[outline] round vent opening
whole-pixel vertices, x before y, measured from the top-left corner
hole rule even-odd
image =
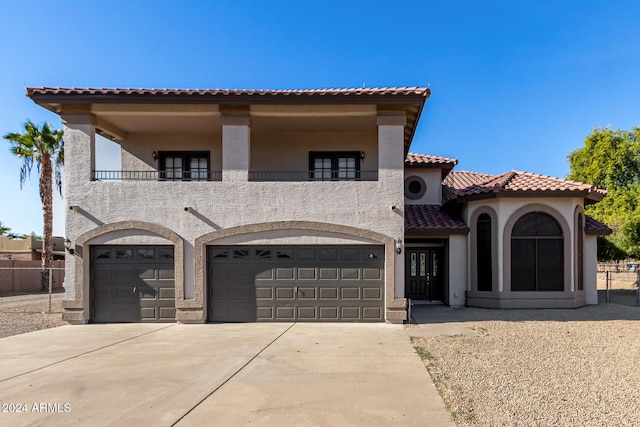
[[[421,177],[415,176],[410,176],[405,179],[405,195],[408,199],[415,200],[419,199],[424,196],[427,188],[425,181]]]

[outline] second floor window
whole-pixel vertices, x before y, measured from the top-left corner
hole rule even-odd
[[[309,152],[310,172],[310,176],[312,180],[356,180],[360,179],[360,152]]]
[[[210,180],[210,175],[209,170],[210,156],[209,152],[159,152],[159,158],[160,162],[159,179],[164,180]]]

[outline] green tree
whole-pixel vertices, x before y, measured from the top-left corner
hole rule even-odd
[[[36,164],[39,175],[39,191],[43,209],[43,245],[42,249],[43,287],[48,286],[48,276],[53,258],[52,224],[53,220],[53,185],[54,179],[58,192],[62,192],[61,170],[64,160],[63,130],[52,130],[51,125],[45,122],[39,129],[32,121],[27,121],[24,125],[24,133],[7,133],[4,137],[11,145],[11,152],[22,160],[20,171],[20,189],[30,175],[34,163]]]
[[[11,230],[11,228],[4,226],[2,222],[0,222],[0,235],[4,235]]]
[[[600,259],[609,259],[613,256],[618,257],[629,256],[640,257],[640,128],[634,127],[632,131],[614,130],[607,128],[596,128],[585,139],[584,147],[574,151],[568,155],[571,171],[567,178],[591,184],[608,191],[607,197],[597,204],[586,207],[585,212],[596,219],[609,225],[613,230],[612,235],[606,238],[607,245],[603,239],[599,239],[598,255]]]

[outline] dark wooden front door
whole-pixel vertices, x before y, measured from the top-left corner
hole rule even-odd
[[[405,297],[416,300],[442,301],[444,296],[443,263],[443,248],[406,248],[405,281]]]

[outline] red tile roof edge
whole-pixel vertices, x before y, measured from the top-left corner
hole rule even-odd
[[[431,155],[409,152],[405,158],[405,166],[441,166],[453,168],[458,162],[459,160],[440,156]]]
[[[25,87],[27,97],[48,95],[52,96],[79,95],[142,95],[207,96],[293,96],[344,95],[342,96],[353,95],[359,96],[368,95],[419,95],[426,98],[430,97],[430,88],[412,86],[407,87],[345,88],[299,89],[209,89],[131,88],[105,88]]]
[[[448,213],[439,205],[405,205],[405,214],[404,216],[405,230],[410,232],[415,231],[421,232],[428,231],[437,231],[453,233],[467,233],[469,229],[467,225],[459,218],[452,216]]]
[[[585,234],[590,235],[610,235],[613,230],[605,224],[585,214],[585,222],[584,226]]]
[[[512,170],[498,175],[492,175],[466,171],[452,172],[443,183],[448,200],[498,193],[523,194],[547,193],[564,194],[582,194],[586,197],[598,200],[606,195],[606,191],[592,185],[566,179],[553,177],[529,172]],[[537,185],[521,188],[510,188],[510,185],[517,185],[517,180],[533,180],[542,181]],[[456,184],[467,184],[463,187],[456,187]],[[462,182],[455,182],[459,176]]]

